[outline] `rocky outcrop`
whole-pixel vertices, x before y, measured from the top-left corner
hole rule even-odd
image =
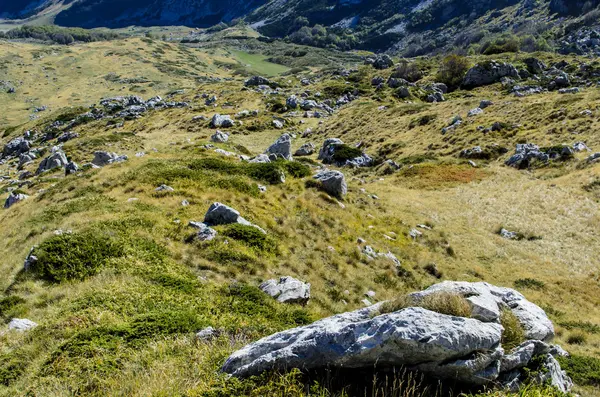
[[[446,281],[432,286],[425,290],[410,295],[418,300],[432,294],[443,292],[463,295],[471,305],[473,317],[482,321],[491,322],[499,322],[502,308],[509,308],[520,321],[525,333],[526,338],[544,341],[551,340],[554,336],[554,327],[542,309],[525,299],[523,295],[513,289],[494,286],[484,282],[478,282],[474,283]]]
[[[7,209],[14,205],[15,204],[28,198],[30,196],[24,195],[26,194],[11,192],[5,201],[4,208]]]
[[[347,186],[344,174],[342,172],[334,170],[324,170],[315,175],[314,178],[319,184],[321,189],[329,194],[334,197],[341,198],[347,194]]]
[[[229,135],[219,130],[217,130],[211,137],[211,141],[215,143],[224,143],[228,141],[229,137]]]
[[[125,155],[119,155],[113,152],[101,151],[95,151],[94,154],[94,158],[91,163],[96,166],[100,167],[114,163],[125,161],[129,158]]]
[[[9,322],[8,327],[9,330],[13,330],[19,332],[23,332],[28,331],[38,326],[38,324],[28,319],[22,319],[14,318]]]
[[[208,226],[224,225],[237,223],[248,226],[252,226],[257,228],[263,232],[266,232],[259,227],[251,223],[242,217],[238,211],[228,206],[218,202],[214,202],[209,208],[205,215],[203,223]]]
[[[551,346],[542,340],[553,336],[553,328],[543,311],[516,291],[483,283],[445,282],[411,295],[417,301],[430,294],[442,292],[459,294],[469,301],[473,309],[473,318],[445,315],[419,307],[410,307],[387,313],[381,313],[381,304],[323,319],[312,324],[277,333],[257,341],[232,354],[224,364],[222,371],[237,377],[258,375],[265,371],[287,371],[293,368],[316,371],[334,368],[342,369],[385,370],[391,367],[408,367],[435,379],[447,379],[473,385],[495,384],[510,388],[517,387],[530,375],[519,370],[529,365],[542,363],[542,368],[537,368],[540,383],[548,382],[561,390],[568,391],[572,384],[553,356],[565,354],[562,349]],[[529,339],[509,352],[502,347],[503,326],[499,322],[500,308],[510,309],[521,322]]]
[[[325,164],[333,164],[339,166],[364,167],[373,165],[373,159],[369,156],[361,151],[357,151],[355,154],[340,156],[336,155],[340,151],[348,151],[349,148],[356,152],[357,148],[351,148],[347,145],[345,145],[343,141],[337,138],[327,138],[324,142],[322,147],[319,152],[318,159],[322,161]]]
[[[5,145],[3,149],[3,154],[2,152],[3,157],[13,156],[17,156],[23,153],[27,153],[31,149],[31,145],[29,141],[22,137],[19,137],[12,140]]]
[[[302,145],[294,154],[294,155],[299,157],[304,156],[309,156],[313,154],[315,149],[315,148],[314,144],[309,142]]]
[[[519,74],[516,68],[511,64],[492,60],[488,62],[479,64],[469,69],[463,81],[463,86],[467,88],[472,88],[492,84],[500,81],[503,77],[520,78]]]
[[[269,155],[273,155],[278,158],[282,158],[286,160],[292,160],[291,145],[292,137],[288,134],[283,134],[267,149],[265,153]]]
[[[287,275],[286,277],[281,277],[279,280],[271,279],[264,282],[258,287],[263,291],[281,303],[295,303],[306,304],[310,298],[310,285]]]
[[[61,168],[65,167],[68,163],[67,157],[60,147],[56,146],[52,148],[52,153],[48,157],[44,158],[37,169],[36,174],[38,175],[44,172],[49,171],[56,168]]]
[[[210,122],[210,127],[215,128],[225,128],[232,127],[234,126],[234,122],[229,115],[225,115],[215,114],[212,118]]]

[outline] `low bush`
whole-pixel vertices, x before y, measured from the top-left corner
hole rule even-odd
[[[343,164],[347,162],[345,161],[351,160],[362,155],[362,150],[345,144],[337,146],[335,151],[333,155],[333,159],[336,163]]]
[[[572,354],[570,357],[558,357],[558,360],[561,365],[561,368],[567,372],[567,373],[577,385],[584,386],[588,385],[593,386],[600,386],[600,358],[588,356],[584,356]]]
[[[40,244],[34,251],[37,260],[32,266],[30,270],[38,277],[49,282],[58,283],[75,280],[82,280],[99,272],[110,259],[119,257],[124,254],[124,246],[113,237],[105,233],[88,231],[80,233],[66,234],[51,237]]]
[[[460,86],[470,66],[468,59],[462,56],[456,55],[449,55],[443,59],[436,77],[436,81],[446,84],[450,90],[454,90]]]
[[[530,278],[526,278],[522,279],[519,279],[514,282],[514,286],[517,288],[527,288],[537,290],[541,290],[545,289],[545,283],[539,280]]]

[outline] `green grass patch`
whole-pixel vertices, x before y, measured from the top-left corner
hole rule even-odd
[[[224,236],[229,237],[242,242],[247,245],[258,250],[273,253],[277,250],[277,245],[273,238],[265,234],[255,227],[241,224],[233,224],[228,226],[222,233]]]

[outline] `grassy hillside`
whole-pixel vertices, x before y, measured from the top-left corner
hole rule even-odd
[[[0,80],[18,81],[16,94],[1,93],[3,143],[29,130],[42,131],[57,119],[70,119],[103,97],[120,95],[165,96],[192,104],[189,108],[156,110],[114,128],[101,119],[72,128],[80,136],[63,144],[67,156],[79,164],[90,162],[96,149],[129,155],[125,162],[66,176],[60,171],[41,174],[21,184],[11,163],[0,165],[4,195],[13,187],[31,197],[0,213],[0,315],[4,323],[15,317],[31,319],[40,325],[28,333],[5,332],[0,326],[0,395],[97,395],[148,396],[303,395],[305,389],[295,374],[240,381],[225,378],[218,370],[228,355],[245,344],[274,332],[361,307],[366,290],[376,291],[375,302],[427,287],[441,279],[483,281],[514,288],[545,309],[557,327],[557,342],[574,355],[567,365],[581,396],[599,396],[597,366],[600,359],[600,277],[597,253],[600,246],[600,164],[586,164],[587,153],[578,153],[573,161],[521,171],[503,165],[517,143],[534,142],[543,147],[584,141],[592,149],[600,150],[599,124],[600,94],[595,87],[570,96],[551,93],[518,98],[498,85],[447,94],[447,102],[429,104],[416,97],[401,101],[390,88],[377,90],[369,84],[374,76],[391,74],[354,64],[357,70],[348,81],[315,66],[300,73],[273,78],[283,86],[279,94],[264,94],[243,88],[242,71],[275,76],[289,69],[265,61],[265,57],[227,48],[189,48],[144,38],[62,47],[0,42]],[[340,137],[349,145],[362,141],[367,153],[405,165],[393,174],[383,168],[344,169],[350,192],[341,203],[307,184],[317,158],[259,168],[205,148],[215,130],[194,116],[233,115],[243,110],[258,110],[258,114],[229,129],[230,142],[215,146],[242,155],[260,154],[283,132],[272,125],[274,116],[287,120],[284,130],[295,133],[294,149],[309,141],[319,147],[326,137]],[[218,226],[219,237],[209,242],[190,242],[189,221],[201,221],[210,204],[217,201],[231,206],[268,233],[257,239],[241,236],[226,226]],[[322,93],[321,100],[356,87],[361,97],[325,118],[294,117],[275,111],[290,93]],[[289,275],[311,283],[312,298],[306,306],[278,304],[256,288],[265,279]],[[461,150],[495,143],[510,150],[496,159],[476,160],[477,168],[457,156]],[[23,272],[23,262],[35,244],[55,268],[64,268],[61,277],[41,270]],[[391,252],[403,263],[399,269],[387,258],[367,259],[356,242],[363,237],[377,252]],[[194,333],[208,325],[220,330],[220,336],[212,342],[197,341]],[[433,81],[440,59],[421,59],[426,81]],[[457,113],[466,121],[456,132],[444,135],[440,132]],[[486,98],[495,102],[481,115],[468,119],[465,114]],[[496,232],[503,227],[533,238],[519,241],[504,239]],[[484,133],[477,128],[499,122],[517,126],[501,131]],[[284,184],[272,184],[272,170],[282,170],[288,176]],[[32,106],[47,105],[50,109],[29,121]],[[521,396],[552,395],[549,389],[532,389]],[[217,106],[207,106],[202,94],[217,95]],[[329,396],[337,393],[316,386],[312,395]],[[173,187],[173,192],[155,192],[162,183]],[[423,236],[414,238],[408,233],[419,225]],[[302,77],[313,79],[308,88],[299,84]],[[539,54],[547,63],[557,59],[553,55]],[[40,159],[24,168],[35,172]],[[583,59],[566,58],[572,65]],[[308,127],[314,134],[301,137]],[[521,58],[505,58],[518,64]]]

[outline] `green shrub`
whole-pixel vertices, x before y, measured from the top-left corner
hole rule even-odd
[[[458,88],[461,84],[470,66],[470,64],[467,58],[457,55],[449,55],[443,59],[436,77],[436,80],[447,85],[450,90]]]
[[[520,48],[520,44],[519,39],[513,36],[504,36],[492,41],[484,44],[481,50],[484,55],[489,55],[506,53],[511,52],[518,52]]]
[[[600,386],[600,358],[588,356],[572,355],[569,357],[558,357],[558,360],[562,367],[577,385],[584,386],[588,385],[593,386]]]
[[[580,331],[576,331],[576,332],[570,334],[567,339],[567,343],[570,344],[574,344],[581,345],[585,344],[587,340],[587,336],[584,332]]]
[[[537,290],[541,290],[545,289],[545,283],[539,280],[530,278],[526,278],[522,279],[519,279],[514,282],[514,286],[517,288],[527,288]]]
[[[192,332],[196,331],[207,325],[205,321],[198,316],[195,312],[183,310],[164,310],[162,311],[157,311],[145,314],[134,319],[126,333],[126,340],[131,341],[153,337]]]
[[[418,300],[408,294],[391,301],[384,303],[379,310],[380,314],[398,311],[410,307],[419,307],[442,314],[460,317],[471,317],[472,313],[472,309],[470,304],[462,295],[448,292],[438,292],[427,295],[420,300]]]
[[[74,280],[82,280],[99,272],[110,259],[119,257],[124,254],[123,246],[110,235],[103,233],[91,231],[81,233],[67,234],[51,237],[39,245],[34,251],[37,260],[30,269],[37,277],[50,282],[59,283]]]
[[[223,235],[242,242],[251,247],[262,251],[273,252],[276,250],[276,243],[268,236],[257,228],[252,226],[237,224],[233,224],[228,226],[223,232]]]
[[[361,149],[344,144],[337,146],[333,155],[333,159],[336,163],[343,164],[347,162],[345,161],[351,160],[357,157],[360,157],[363,153]]]
[[[522,326],[519,320],[510,309],[504,308],[501,313],[500,320],[501,324],[504,328],[502,335],[501,342],[504,349],[508,351],[519,345],[525,341],[525,334]]]

